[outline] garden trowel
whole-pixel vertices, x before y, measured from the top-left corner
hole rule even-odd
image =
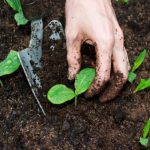
[[[45,12],[45,11],[42,0],[31,0],[25,1],[27,0],[21,0],[23,11],[23,13],[28,20],[31,21],[31,37],[30,42],[28,48],[25,49],[19,52],[18,54],[20,62],[25,74],[31,88],[33,94],[40,108],[44,115],[46,115],[46,114],[38,98],[38,89],[43,87],[41,85],[40,79],[36,73],[36,71],[42,68],[42,66],[40,62],[40,60],[42,56],[42,49],[43,31],[43,22],[41,18],[42,18]]]
[[[43,30],[43,23],[42,19],[38,19],[38,20],[31,21],[31,37],[29,45],[29,47],[19,52],[18,54],[20,62],[25,74],[31,88],[33,94],[40,108],[44,115],[46,115],[46,114],[38,98],[38,89],[42,87],[41,85],[40,78],[37,76],[36,71],[36,70],[41,68],[42,66],[40,62],[40,60],[42,56],[42,48]]]
[[[31,37],[29,45],[29,47],[19,52],[18,54],[20,62],[25,74],[31,88],[33,94],[40,108],[44,115],[46,115],[46,114],[38,98],[38,89],[42,88],[42,86],[40,80],[40,79],[36,73],[36,70],[42,68],[42,66],[40,62],[40,60],[42,56],[42,50],[43,30],[43,23],[42,19],[41,19],[45,12],[45,10],[43,6],[43,1],[41,0],[30,0],[28,1],[22,0],[23,5],[23,9],[25,16],[29,20],[31,21]],[[61,39],[61,37],[62,33],[64,37],[64,35],[63,28],[60,22],[56,20],[52,20],[48,25],[50,28],[52,32],[52,34],[49,38],[56,41]],[[58,30],[59,28],[59,32]]]
[[[43,23],[42,19],[37,19],[39,20],[31,21],[31,37],[29,45],[29,47],[19,52],[19,58],[20,62],[25,74],[31,88],[33,94],[38,104],[44,115],[46,115],[46,114],[38,98],[38,89],[42,88],[42,86],[40,80],[40,79],[36,73],[36,70],[42,68],[42,63],[41,65],[40,60],[42,56],[42,48],[43,30]],[[50,40],[56,41],[60,40],[65,37],[62,24],[57,20],[52,20],[48,25],[48,26],[50,29],[52,34],[49,36]],[[53,46],[53,48],[55,47],[54,45],[51,45],[51,47]]]

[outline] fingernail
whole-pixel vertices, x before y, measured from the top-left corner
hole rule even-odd
[[[72,80],[71,79],[70,75],[67,76],[68,80]]]
[[[68,76],[68,80],[74,80],[75,77],[69,73]]]

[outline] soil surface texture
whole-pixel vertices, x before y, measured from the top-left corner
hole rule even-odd
[[[142,65],[137,72],[137,79],[133,84],[127,83],[122,90],[118,97],[116,97],[113,101],[103,104],[99,102],[98,95],[90,99],[86,99],[82,94],[78,99],[78,106],[74,107],[74,100],[60,106],[55,106],[48,102],[46,95],[49,89],[55,84],[62,83],[73,88],[73,83],[67,80],[67,69],[65,41],[54,42],[49,40],[50,31],[47,25],[51,20],[58,19],[62,24],[65,29],[65,16],[64,14],[65,0],[45,0],[44,6],[46,10],[46,14],[43,19],[44,25],[43,55],[42,60],[44,68],[38,72],[38,74],[42,80],[43,88],[39,93],[39,97],[44,108],[48,116],[44,117],[33,96],[25,76],[21,67],[14,74],[0,78],[4,85],[3,87],[0,87],[0,150],[140,150],[144,148],[139,143],[139,139],[142,134],[144,125],[146,121],[150,116],[150,89],[134,94],[133,91],[140,81],[141,78],[150,78],[150,0],[130,0],[129,5],[123,5],[113,1],[114,6],[118,20],[124,32],[125,38],[125,46],[127,49],[131,65],[133,65],[135,59],[145,47],[148,51],[148,55]],[[11,49],[19,51],[27,47],[30,37],[30,24],[18,27],[14,19],[14,11],[2,0],[0,3],[0,61],[2,61],[7,55]],[[86,45],[83,48],[82,54],[84,59],[83,63],[83,67],[91,65],[89,60],[94,59],[93,47]],[[52,49],[52,45],[55,45],[55,49]]]

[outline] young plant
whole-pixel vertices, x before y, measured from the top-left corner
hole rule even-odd
[[[17,12],[14,17],[16,21],[18,26],[20,25],[24,25],[28,23],[28,20],[24,17],[21,4],[20,0],[6,0],[6,1],[10,6],[11,8],[12,6],[13,10],[17,11]]]
[[[82,70],[81,70],[77,75],[75,79],[75,85],[74,83],[75,89],[75,91],[74,91],[71,89],[62,84],[59,84],[54,86],[49,90],[47,95],[48,99],[52,104],[56,104],[59,105],[71,100],[74,98],[75,98],[75,106],[77,106],[77,97],[81,94],[88,90],[88,89],[91,85],[94,79],[96,74],[95,69],[91,68],[87,68]]]
[[[145,79],[141,79],[141,81],[135,90],[134,93],[137,92],[138,92],[150,87],[150,78],[146,80]]]
[[[132,68],[130,72],[129,71],[128,80],[130,83],[134,83],[132,82],[136,79],[136,75],[135,71],[140,67],[144,60],[146,56],[147,52],[147,51],[145,48],[136,59]]]
[[[149,119],[145,125],[143,131],[143,135],[144,136],[140,137],[140,141],[139,141],[141,145],[145,146],[146,148],[148,145],[148,141],[149,143],[148,136],[150,129],[150,117]]]
[[[18,53],[15,51],[11,50],[6,59],[1,62],[0,63],[0,77],[6,75],[11,74],[16,71],[19,67],[20,66],[20,62],[18,57]]]

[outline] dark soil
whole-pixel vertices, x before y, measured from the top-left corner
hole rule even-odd
[[[125,45],[128,51],[130,62],[132,64],[139,53],[145,48],[147,48],[149,54],[144,63],[137,72],[138,78],[132,86],[128,82],[118,97],[109,103],[103,104],[100,103],[97,96],[91,99],[85,99],[83,95],[79,97],[79,104],[75,109],[74,105],[74,101],[61,106],[55,106],[49,103],[46,99],[42,103],[48,115],[44,117],[37,105],[21,68],[14,74],[9,76],[0,78],[5,86],[0,88],[0,150],[21,150],[25,149],[30,150],[72,150],[87,150],[139,150],[143,148],[139,145],[139,138],[142,134],[143,127],[145,122],[150,116],[150,90],[148,89],[135,94],[133,92],[141,78],[146,78],[150,77],[150,1],[146,0],[132,0],[128,5],[122,5],[114,2],[114,5],[118,19],[125,35]],[[47,10],[47,14],[44,19],[44,31],[43,56],[42,60],[44,64],[43,73],[40,72],[40,76],[43,84],[43,91],[41,91],[42,97],[45,97],[49,88],[55,84],[59,83],[63,83],[71,87],[74,85],[67,80],[67,73],[66,50],[62,42],[56,43],[56,48],[53,52],[50,48],[51,43],[48,38],[49,34],[49,29],[45,28],[51,20],[56,19],[60,20],[64,24],[65,20],[64,15],[64,1],[56,0],[53,2],[44,3]],[[13,17],[14,12],[2,1],[0,5],[0,61],[4,59],[11,49],[20,50],[27,47],[30,36],[30,25],[22,27],[17,27]],[[86,53],[84,55],[85,60],[90,59]]]

